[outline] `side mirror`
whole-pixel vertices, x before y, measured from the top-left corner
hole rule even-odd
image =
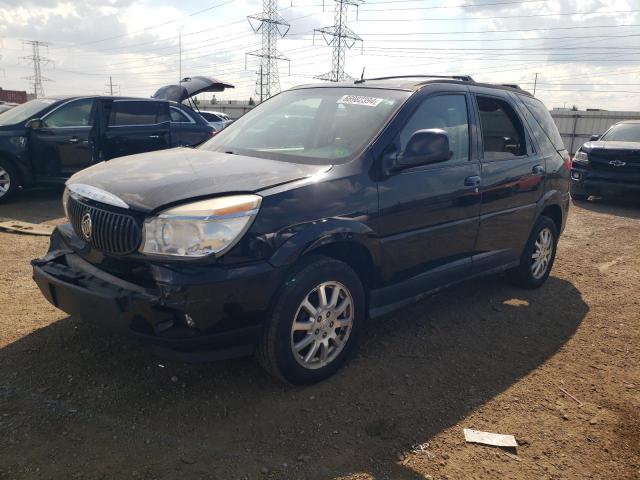
[[[415,132],[411,137],[404,152],[399,155],[397,161],[397,165],[402,168],[435,163],[446,161],[450,159],[452,154],[450,150],[448,135],[443,129],[423,129]]]
[[[35,130],[43,128],[44,124],[42,120],[38,118],[34,118],[29,121],[27,125],[30,129]]]
[[[595,141],[599,140],[600,136],[601,135],[591,135],[590,137],[590,141]]]

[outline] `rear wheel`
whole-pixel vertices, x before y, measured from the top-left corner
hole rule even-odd
[[[356,273],[346,264],[331,258],[316,256],[306,260],[290,275],[278,296],[259,346],[257,356],[263,367],[272,374],[289,383],[300,384],[314,383],[329,377],[341,367],[354,349],[363,326],[365,315],[365,298],[362,284]]]
[[[16,172],[12,164],[4,160],[0,159],[0,203],[7,201],[14,195],[18,187],[18,181]]]
[[[507,272],[511,281],[516,285],[525,288],[538,288],[545,282],[549,275],[553,265],[555,258],[558,235],[557,229],[553,220],[545,216],[541,216],[536,223],[532,231],[528,241],[522,254],[519,266]]]

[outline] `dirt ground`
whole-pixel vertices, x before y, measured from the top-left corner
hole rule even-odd
[[[5,479],[136,479],[461,479],[640,479],[640,205],[593,201],[573,205],[551,278],[539,291],[525,291],[509,286],[500,276],[464,283],[373,324],[359,354],[338,375],[316,386],[301,388],[284,386],[266,375],[251,358],[196,366],[160,360],[136,342],[97,330],[69,317],[47,304],[32,281],[29,260],[45,253],[47,238],[0,233],[0,478]],[[0,218],[52,223],[61,216],[58,191],[26,194],[9,205],[0,206]],[[514,434],[521,446],[511,451],[464,443],[463,427]]]

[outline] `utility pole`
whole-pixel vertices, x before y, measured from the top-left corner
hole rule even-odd
[[[336,82],[352,78],[345,73],[346,51],[352,48],[358,41],[362,42],[362,38],[346,25],[348,9],[349,5],[359,7],[365,0],[336,0],[334,25],[314,30],[314,44],[315,42],[315,32],[321,33],[328,47],[333,45],[332,71],[314,78]]]
[[[534,98],[536,94],[537,82],[538,77],[539,73],[536,72],[535,75],[534,84],[533,93]]]
[[[22,58],[33,62],[34,74],[28,77],[23,77],[27,80],[31,80],[33,83],[33,89],[35,97],[37,98],[45,96],[43,85],[43,82],[50,81],[50,79],[42,76],[41,71],[41,64],[47,64],[53,62],[48,58],[40,56],[40,47],[48,47],[50,43],[34,40],[24,41],[24,45],[30,45],[32,48],[32,55],[28,56]]]
[[[113,83],[111,75],[109,78],[109,83],[105,85],[107,88],[110,96],[113,96],[114,94],[114,89],[115,87],[118,91],[119,93],[119,85]]]
[[[280,84],[278,66],[279,61],[290,61],[277,50],[277,39],[285,37],[291,27],[277,11],[277,0],[263,0],[263,10],[261,14],[247,17],[254,33],[261,33],[262,42],[260,50],[245,54],[245,70],[247,66],[247,57],[252,56],[260,58],[259,77],[256,81],[256,93],[260,95],[261,102],[280,92]]]

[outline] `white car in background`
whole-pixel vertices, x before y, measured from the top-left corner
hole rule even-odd
[[[215,128],[218,133],[220,131],[233,122],[225,113],[201,110],[200,109],[199,113],[211,126]]]

